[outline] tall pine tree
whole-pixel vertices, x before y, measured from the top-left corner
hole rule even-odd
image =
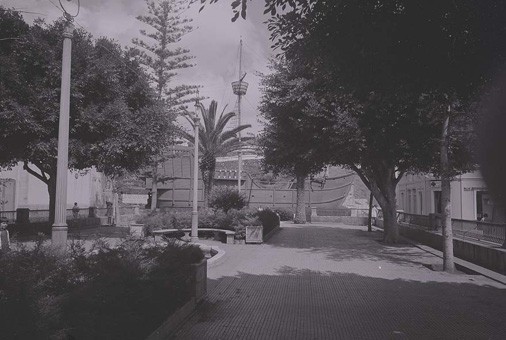
[[[162,101],[169,112],[184,114],[187,108],[186,104],[194,100],[199,86],[191,85],[175,85],[173,81],[178,72],[176,71],[194,66],[189,61],[195,57],[190,55],[190,51],[177,45],[183,37],[192,30],[191,19],[182,17],[186,2],[182,0],[163,0],[153,1],[147,0],[148,14],[137,16],[138,20],[150,27],[150,31],[140,30],[143,39],[134,39],[133,43],[137,46],[139,60],[146,68],[151,77],[152,84],[158,95],[158,99]],[[157,171],[157,162],[152,166],[152,197],[151,208],[155,210],[157,203],[157,185],[159,178]]]

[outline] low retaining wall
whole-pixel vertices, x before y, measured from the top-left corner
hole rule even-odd
[[[505,275],[506,275],[506,250],[499,247],[488,246],[470,241],[465,241],[454,238],[453,242],[454,250],[454,256],[464,260]],[[442,251],[443,245],[443,239],[442,235],[432,233],[419,229],[407,226],[399,225],[400,235],[421,243],[437,250]]]
[[[271,230],[270,232],[263,236],[263,242],[264,242],[268,241],[271,237],[281,229],[279,225],[278,226]]]
[[[169,316],[165,322],[151,334],[147,338],[147,340],[151,340],[166,339],[170,337],[179,326],[184,321],[191,315],[199,303],[204,299],[207,294],[207,260],[203,259],[201,262],[192,265],[192,275],[190,284],[193,286],[191,299],[175,312]]]
[[[362,226],[367,225],[368,221],[368,217],[346,216],[312,216],[311,219],[311,223],[324,222],[330,222],[341,223],[351,225]]]
[[[27,222],[23,223],[17,223],[9,225],[8,229],[11,235],[15,234],[26,235],[35,235],[38,233],[43,233],[47,234],[51,233],[52,225],[48,222]],[[98,227],[100,226],[100,219],[97,217],[85,217],[87,218],[71,219],[67,220],[69,231],[74,231],[82,229]]]

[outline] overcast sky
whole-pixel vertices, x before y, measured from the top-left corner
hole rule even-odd
[[[263,21],[267,19],[263,14],[263,1],[253,1],[249,3],[246,20],[238,19],[234,24],[230,20],[233,14],[230,6],[231,0],[221,0],[217,4],[207,5],[203,11],[199,13],[200,4],[195,4],[185,11],[183,15],[193,19],[194,31],[185,36],[181,42],[182,46],[189,48],[195,57],[196,66],[179,72],[178,82],[202,85],[201,95],[211,98],[205,101],[206,107],[212,98],[218,101],[220,113],[224,104],[228,104],[228,110],[233,110],[236,100],[231,88],[231,82],[238,78],[238,61],[239,41],[242,35],[243,43],[243,72],[247,72],[246,80],[249,84],[248,91],[242,102],[242,124],[252,124],[251,132],[257,133],[261,128],[257,115],[257,108],[260,97],[258,72],[266,72],[267,59],[273,54],[270,48],[269,34]],[[77,25],[83,27],[96,37],[103,36],[115,39],[123,45],[130,45],[133,38],[140,37],[139,29],[146,28],[135,17],[148,12],[145,0],[81,0],[80,13],[75,20]],[[31,22],[37,17],[41,17],[50,22],[61,16],[58,0],[2,0],[4,6],[21,10],[37,12],[41,14],[23,14],[26,21]],[[76,12],[77,0],[61,0],[71,14]]]

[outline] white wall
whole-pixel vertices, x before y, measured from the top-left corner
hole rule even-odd
[[[22,208],[39,209],[44,210],[49,208],[49,196],[46,184],[26,172],[23,168],[21,163],[10,169],[0,169],[0,178],[13,178],[16,182],[15,208]],[[84,208],[91,205],[102,206],[103,200],[102,188],[103,176],[94,169],[91,169],[86,172],[68,172],[67,182],[67,207],[71,208],[76,201],[80,207]]]

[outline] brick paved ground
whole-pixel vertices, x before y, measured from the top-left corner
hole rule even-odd
[[[209,298],[175,335],[177,339],[434,339],[506,339],[506,286],[478,275],[450,274],[432,271],[425,266],[440,263],[440,259],[409,245],[386,246],[377,241],[382,238],[379,232],[367,233],[364,228],[339,225],[322,224],[298,226],[287,225],[265,245],[218,245],[227,252],[219,263],[209,269]]]

